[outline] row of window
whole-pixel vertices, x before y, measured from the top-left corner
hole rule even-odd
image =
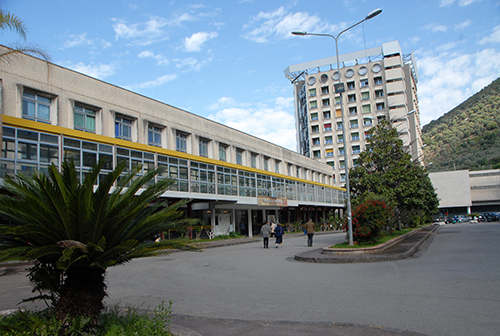
[[[278,173],[284,173],[281,160],[272,158],[253,152],[246,153],[245,149],[235,148],[231,153],[232,147],[223,143],[212,142],[214,146],[219,146],[213,150],[217,160],[227,162],[233,159],[235,163]],[[23,118],[46,123],[51,123],[51,112],[55,104],[56,96],[29,88],[23,88],[23,106],[22,114]],[[76,101],[72,103],[73,111],[74,128],[86,132],[97,133],[98,116],[102,108]],[[198,141],[198,155],[204,157],[210,157],[212,140],[200,137],[194,137],[189,133],[175,130],[175,150],[186,153],[190,152],[190,141]],[[126,115],[114,112],[115,138],[124,140],[133,141],[136,127],[136,119]],[[166,127],[152,123],[147,124],[147,145],[159,147],[167,147],[162,142]],[[309,176],[312,180],[316,176],[318,181],[329,183],[328,178],[321,173],[317,173],[297,167],[297,177],[307,179]],[[302,177],[298,172],[303,171]]]
[[[176,181],[170,186],[170,190],[184,192],[253,197],[259,196],[284,197],[291,200],[299,200],[338,204],[343,203],[345,195],[344,191],[276,177],[189,160],[167,156],[157,153],[141,151],[125,148],[119,146],[99,143],[62,136],[4,126],[0,160],[0,178],[9,175],[37,170],[43,173],[47,173],[50,164],[60,165],[62,160],[73,160],[80,174],[80,179],[84,178],[94,164],[99,161],[104,162],[101,178],[115,167],[119,162],[126,162],[124,174],[137,166],[142,166],[139,176],[144,174],[148,171],[159,167],[163,168],[162,172],[148,184],[154,183],[159,179],[171,177]]]
[[[361,149],[360,145],[353,145],[351,148],[351,154],[357,154],[361,153]],[[326,149],[324,153],[325,158],[326,157],[334,157],[334,149]],[[321,150],[314,150],[313,152],[313,156],[315,159],[319,159],[322,157],[321,152]],[[345,152],[344,147],[339,147],[338,149],[337,147],[338,155],[339,156],[344,156]]]
[[[359,82],[359,86],[360,88],[364,88],[369,87],[369,79],[365,78],[366,79],[360,79]],[[373,77],[373,84],[374,86],[381,85],[383,84],[383,80],[381,76],[377,77]],[[346,83],[346,86],[345,86],[347,90],[354,90],[356,89],[356,85],[355,81],[351,81]],[[330,94],[330,87],[328,86],[322,86],[320,89],[321,94],[324,95]],[[309,91],[309,97],[313,97],[317,96],[318,92],[317,88],[310,88]],[[334,88],[331,92],[335,92]],[[376,90],[378,91],[382,91],[383,94],[383,90]]]
[[[368,127],[373,126],[373,118],[369,117],[365,117],[367,118],[364,118],[362,123],[363,127]],[[358,119],[354,119],[349,121],[349,128],[352,129],[359,128],[360,126],[359,121]],[[326,132],[330,132],[333,130],[332,125],[332,123],[324,123],[323,126],[323,131]],[[312,125],[311,128],[311,132],[314,133],[319,133],[320,131],[320,125]],[[343,129],[343,123],[340,121],[336,124],[335,128],[338,132],[339,131]]]
[[[311,111],[310,116],[311,121],[314,121],[319,120],[319,116],[322,115],[323,120],[327,119],[331,119],[331,112],[329,111],[323,111],[321,115],[317,112],[313,111]],[[385,111],[386,107],[384,102],[379,102],[381,103],[376,103],[376,112]],[[358,113],[358,108],[355,106],[351,107],[348,107],[348,114],[351,115],[357,115]],[[363,105],[362,108],[362,114],[371,113],[371,105]],[[338,118],[342,117],[342,114],[340,109],[336,109],[335,114],[336,118]]]
[[[330,135],[324,137],[324,144],[326,145],[335,143],[334,142],[333,137],[334,136]],[[360,139],[360,133],[358,132],[354,132],[350,134],[351,138],[351,141],[359,141]],[[312,138],[312,140],[313,146],[321,145],[321,139],[318,137]],[[338,134],[337,137],[337,143],[344,143],[344,139],[343,134]],[[369,131],[365,131],[364,134],[364,139],[368,139],[372,136],[367,132]]]
[[[367,103],[369,104],[362,104],[362,109],[363,113],[369,113],[372,111],[371,108],[371,103]],[[385,110],[385,103],[383,102],[377,102],[375,103],[376,109],[376,111],[380,111]],[[327,108],[331,106],[330,104],[330,100],[331,99],[327,98],[322,100],[322,106],[323,108]],[[313,100],[309,102],[310,105],[310,109],[313,110],[318,108],[318,102],[317,100]],[[348,103],[352,103],[356,102],[356,98],[355,94],[351,95],[348,95]],[[349,109],[350,113],[352,108],[354,111],[358,111],[356,106],[349,107]],[[368,95],[367,94],[367,98],[362,98],[362,100],[368,100],[370,99]],[[340,105],[340,99],[339,101],[335,103]],[[338,110],[340,113],[340,106]],[[325,111],[328,112],[330,111]],[[338,114],[337,117],[339,116]]]

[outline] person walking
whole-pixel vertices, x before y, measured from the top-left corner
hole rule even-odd
[[[307,242],[309,247],[312,247],[313,241],[314,229],[314,225],[315,225],[311,218],[305,225],[307,237]]]
[[[239,222],[240,230],[241,235],[245,235],[245,231],[246,227],[244,222],[243,219],[240,219],[240,224]]]
[[[278,223],[275,229],[275,235],[276,239],[275,244],[276,242],[276,248],[281,247],[282,247],[282,244],[284,233],[283,227]]]
[[[276,225],[271,219],[271,225],[270,223],[271,231],[270,237],[274,237]]]
[[[267,223],[265,223],[261,228],[260,232],[263,238],[263,240],[264,248],[268,248],[269,241],[269,237],[271,232],[271,228],[269,224]]]

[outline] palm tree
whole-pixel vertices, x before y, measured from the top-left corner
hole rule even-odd
[[[5,46],[0,46],[0,65],[8,63],[15,60],[19,56],[24,54],[42,58],[47,62],[51,61],[50,55],[43,49],[33,44],[27,44],[16,44],[9,47]],[[0,30],[2,31],[8,28],[16,32],[26,41],[26,38],[28,30],[23,21],[15,15],[0,8]],[[2,120],[1,116],[3,112],[0,108],[0,141],[2,140],[3,130]]]
[[[0,195],[0,214],[13,219],[15,224],[0,226],[0,261],[14,258],[35,262],[29,274],[35,290],[45,293],[39,297],[52,299],[56,316],[61,320],[79,316],[90,317],[95,325],[103,306],[103,300],[106,295],[105,274],[108,267],[122,264],[134,258],[153,255],[157,250],[172,246],[171,242],[154,243],[151,239],[154,235],[172,227],[193,224],[187,220],[178,220],[183,213],[178,209],[188,201],[181,201],[169,206],[159,198],[174,180],[168,179],[160,180],[146,188],[144,187],[160,170],[149,171],[140,177],[140,166],[135,168],[126,176],[122,175],[124,168],[123,163],[103,178],[96,187],[102,163],[93,167],[81,183],[73,163],[63,162],[61,174],[55,165],[51,166],[47,176],[36,171],[30,175],[6,176]]]
[[[20,54],[26,54],[38,57],[41,57],[47,61],[50,61],[50,55],[41,48],[35,45],[31,44],[18,44],[10,47],[0,52],[0,60],[5,61],[11,60],[13,56]],[[28,28],[20,18],[13,14],[0,8],[0,30],[4,30],[8,28],[13,31],[15,31],[25,42],[27,37]]]

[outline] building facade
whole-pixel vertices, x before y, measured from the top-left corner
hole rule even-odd
[[[439,207],[441,216],[445,216],[453,214],[466,214],[488,212],[500,212],[500,169],[475,171],[464,170],[429,173],[429,177],[436,190],[440,202]]]
[[[330,166],[253,136],[150,98],[30,56],[22,55],[14,61],[0,66],[0,104],[3,127],[0,163],[0,177],[33,171],[46,172],[50,163],[60,167],[62,160],[74,160],[82,178],[98,160],[105,160],[103,172],[111,171],[120,161],[125,161],[127,170],[141,164],[144,171],[159,167],[165,168],[157,179],[173,177],[176,181],[163,196],[174,201],[181,198],[192,199],[185,210],[189,216],[203,219],[207,225],[211,225],[215,235],[239,230],[237,223],[244,222],[249,236],[259,231],[261,224],[271,218],[282,223],[304,220],[310,215],[318,220],[331,210],[339,212],[344,206],[345,190],[334,186]]]
[[[295,111],[297,136],[297,151],[304,155],[326,163],[333,167],[335,184],[345,182],[345,154],[348,150],[349,166],[353,168],[360,153],[366,149],[368,141],[368,130],[382,120],[388,120],[397,130],[401,140],[414,161],[423,162],[423,156],[420,119],[417,91],[418,73],[413,54],[404,55],[397,40],[378,47],[347,54],[339,55],[341,69],[337,70],[337,57],[332,57],[290,66],[284,71],[285,75],[294,85]],[[344,92],[336,92],[335,85],[340,82],[344,84]],[[347,125],[343,125],[341,107],[342,105]],[[342,127],[346,127],[345,140]]]

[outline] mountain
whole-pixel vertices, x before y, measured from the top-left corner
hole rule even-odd
[[[431,122],[423,127],[422,140],[427,145],[424,149],[425,164],[429,172],[445,171],[466,169],[471,170],[500,169],[500,77],[480,91],[438,119]]]

